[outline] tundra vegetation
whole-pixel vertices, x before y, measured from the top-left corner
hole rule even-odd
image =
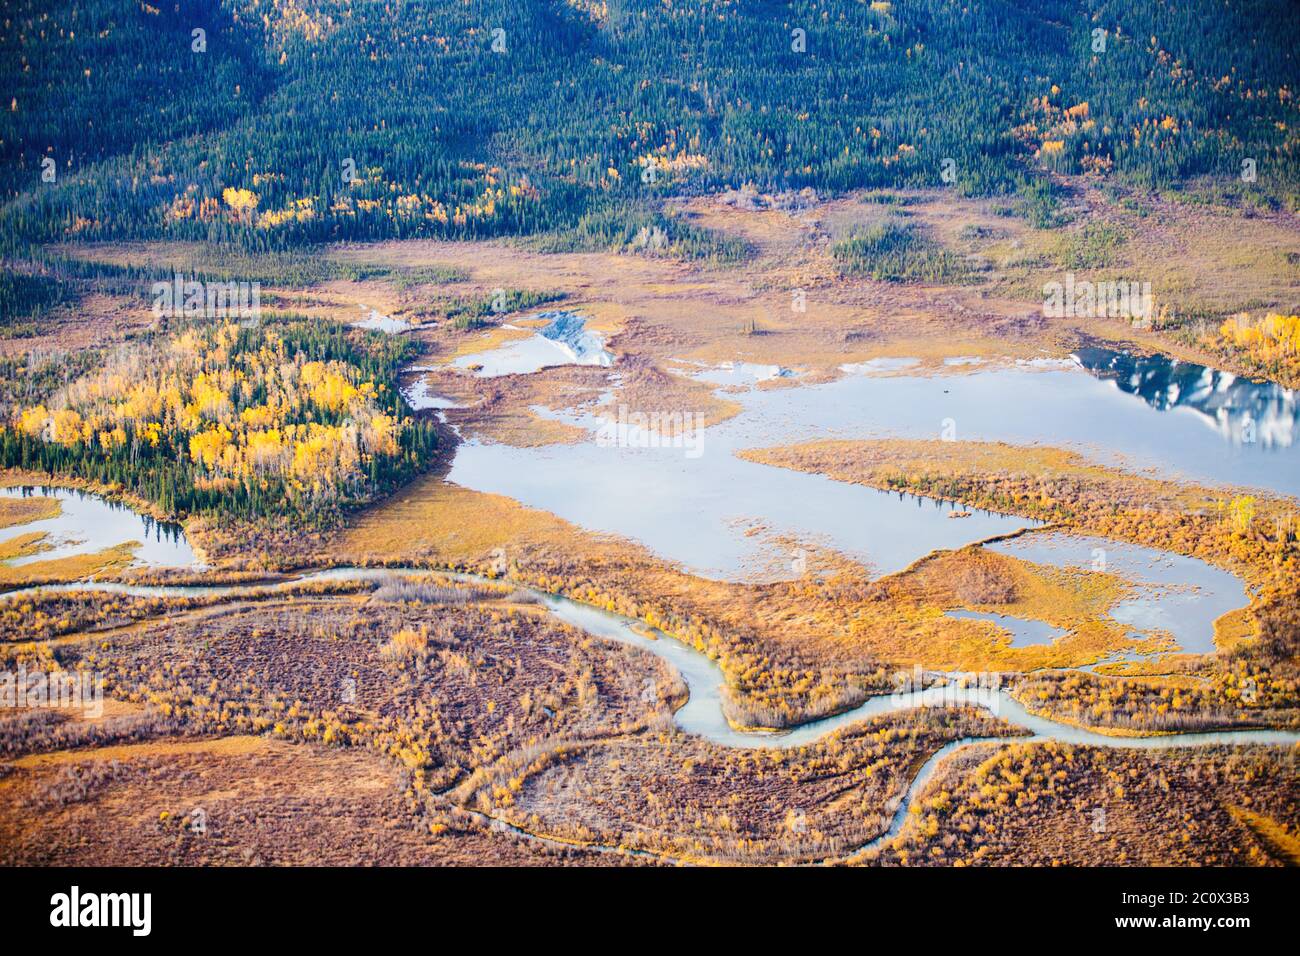
[[[37,814],[8,848],[7,862],[51,862],[72,851],[59,840],[41,845],[42,814],[97,804],[172,778],[208,747],[218,756],[224,740],[247,754],[286,754],[278,740],[310,748],[290,765],[320,761],[320,746],[381,755],[405,781],[399,827],[431,836],[433,858],[494,818],[561,844],[633,847],[669,860],[768,861],[836,856],[877,834],[890,817],[881,807],[901,798],[910,769],[945,742],[963,736],[1014,733],[974,712],[933,711],[881,719],[794,751],[730,750],[681,734],[668,717],[685,690],[658,659],[551,623],[510,591],[431,580],[388,582],[344,600],[312,594],[227,603],[185,602],[163,609],[148,628],[110,625],[122,615],[113,611],[98,629],[58,643],[15,641],[4,649],[5,667],[102,674],[109,696],[124,708],[93,721],[74,712],[31,709],[6,713],[2,738],[10,768],[0,793]],[[154,844],[160,816],[191,812],[156,795],[135,805],[122,830]],[[192,839],[189,826],[162,827],[186,845],[176,848],[190,863],[232,849]],[[284,861],[295,829],[275,829],[263,861]],[[575,817],[569,790],[577,785],[597,798]],[[126,836],[103,848],[116,859],[134,858]],[[211,818],[230,829],[247,811],[230,799],[236,818]],[[265,783],[246,786],[251,800],[264,799]],[[634,783],[643,805],[628,805],[625,798]],[[846,789],[857,792],[851,808],[842,799]],[[338,767],[365,763],[351,756]]]
[[[1289,860],[1297,821],[1291,755],[1262,747],[1151,755],[1044,744],[966,748],[947,763],[914,804],[898,840],[877,845],[917,768],[942,745],[962,737],[1012,737],[1018,732],[977,711],[925,709],[872,719],[790,750],[724,748],[677,731],[669,717],[685,691],[663,664],[642,652],[590,638],[548,620],[507,588],[460,584],[434,578],[389,580],[345,595],[279,595],[157,606],[147,625],[105,626],[58,642],[18,641],[2,650],[5,668],[104,675],[109,702],[101,718],[47,708],[8,711],[2,727],[6,766],[0,789],[6,863],[77,862],[87,844],[67,838],[69,818],[104,862],[401,863],[424,862],[609,863],[603,849],[625,862],[755,863],[837,861],[879,864],[1046,863],[1252,863],[1270,865]],[[1143,835],[1155,812],[1158,836]]]
[[[877,581],[856,561],[754,522],[746,532],[807,555],[806,574],[762,583],[701,579],[625,541],[442,479],[460,440],[538,446],[590,440],[564,413],[678,409],[710,425],[743,413],[746,398],[693,377],[701,367],[740,360],[783,370],[755,391],[826,383],[853,362],[917,357],[919,373],[956,374],[945,361],[1062,358],[1084,341],[1165,353],[1292,386],[1300,384],[1295,67],[1300,25],[1282,0],[1005,3],[488,0],[470,5],[252,1],[14,0],[0,26],[0,62],[13,83],[0,127],[0,472],[4,485],[61,484],[108,495],[183,526],[208,568],[136,567],[131,543],[46,561],[42,534],[6,530],[59,513],[51,498],[0,499],[0,590],[93,578],[139,584],[240,584],[239,593],[150,598],[73,588],[0,595],[0,672],[102,675],[109,696],[101,716],[40,706],[0,710],[0,863],[60,863],[1145,863],[1274,865],[1298,860],[1294,750],[1248,747],[1157,753],[1006,741],[1018,731],[980,710],[926,709],[875,717],[798,748],[726,749],[675,728],[686,688],[656,657],[558,625],[521,584],[630,616],[648,633],[690,644],[721,667],[725,718],[740,728],[779,729],[847,710],[919,669],[993,672],[1030,711],[1113,734],[1300,725],[1300,548],[1291,500],[1124,473],[1053,448],[929,442],[826,442],[743,452],[752,460],[1196,556],[1243,576],[1251,604],[1215,622],[1215,653],[1121,663],[1115,655],[1169,651],[1171,639],[1133,635],[1105,615],[1127,586],[1120,575],[1044,567],[975,547],[935,553]],[[615,356],[612,369],[570,366],[494,378],[465,374],[455,360],[533,335],[532,311],[559,300],[581,313]],[[148,307],[155,282],[258,283],[261,320],[157,316]],[[1045,285],[1150,281],[1151,316],[1044,315]],[[471,585],[442,576],[291,584],[297,571],[350,564],[475,571],[498,582]],[[1051,644],[1015,647],[992,624],[947,617],[956,607],[1042,619],[1069,632]],[[921,766],[944,745],[969,737],[1000,739],[953,750],[923,788],[898,838],[879,842]],[[415,411],[402,392],[417,383],[452,407]],[[396,320],[394,334],[348,326],[371,311]]]
[[[854,861],[877,865],[1032,865],[1295,866],[1300,811],[1295,790],[1295,754],[1267,748],[1217,748],[1149,754],[1049,743],[970,748],[947,763],[914,804],[899,839]]]
[[[1177,730],[1241,724],[1295,723],[1300,684],[1297,639],[1300,634],[1300,594],[1295,585],[1300,569],[1300,531],[1295,522],[1294,503],[1286,498],[1227,497],[1219,490],[1134,475],[1089,463],[1076,453],[1041,447],[1027,448],[990,443],[887,440],[878,442],[813,442],[802,446],[746,451],[752,459],[893,490],[902,490],[1045,520],[1060,528],[1132,542],[1200,558],[1235,570],[1252,586],[1253,596],[1246,615],[1229,615],[1216,622],[1216,654],[1163,657],[1154,676],[1148,664],[1102,665],[1103,674],[1032,674],[1019,679],[1015,693],[1031,708],[1089,725],[1131,730]],[[980,578],[980,597],[1010,598],[1002,601],[965,601],[1014,611],[1020,600],[1014,590],[990,591]],[[978,555],[981,564],[999,556]]]

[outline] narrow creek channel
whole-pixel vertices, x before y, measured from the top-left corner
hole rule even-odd
[[[1300,743],[1300,732],[1272,729],[1211,731],[1142,736],[1104,734],[1030,713],[1004,690],[951,684],[872,697],[850,710],[776,732],[746,730],[730,726],[722,710],[723,673],[718,664],[696,649],[657,629],[644,634],[645,624],[584,603],[504,579],[415,567],[366,568],[338,567],[308,573],[268,586],[275,591],[318,582],[381,581],[387,578],[436,574],[471,583],[508,584],[536,598],[555,618],[594,637],[634,646],[657,656],[675,670],[688,688],[688,699],[673,715],[679,729],[731,748],[791,748],[811,745],[832,732],[876,716],[917,708],[972,706],[1030,732],[1029,737],[967,737],[945,744],[922,764],[895,810],[887,831],[854,852],[871,850],[897,835],[906,821],[909,809],[947,755],[963,747],[978,743],[1001,744],[1050,741],[1094,747],[1151,750],[1222,745],[1259,745],[1294,746]],[[0,596],[3,600],[43,591],[94,591],[146,597],[238,597],[269,588],[253,586],[157,586],[93,581],[22,589]]]

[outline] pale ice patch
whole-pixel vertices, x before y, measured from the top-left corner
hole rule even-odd
[[[363,314],[362,318],[352,324],[356,327],[372,331],[380,331],[390,334],[396,334],[410,330],[414,326],[405,320],[385,315],[372,308],[362,305],[360,309]]]
[[[902,371],[916,367],[920,364],[920,358],[904,357],[882,357],[856,363],[847,363],[839,366],[840,371],[853,375],[879,375]]]
[[[565,311],[540,313],[536,318],[548,320],[545,326],[525,338],[513,340],[491,350],[462,356],[451,362],[454,367],[473,370],[476,377],[495,377],[514,374],[529,374],[547,368],[566,365],[579,365],[609,367],[615,358],[604,346],[603,336],[586,328],[584,319],[576,313]]]

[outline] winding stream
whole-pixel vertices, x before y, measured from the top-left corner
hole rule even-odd
[[[614,454],[594,443],[525,449],[468,443],[458,448],[450,479],[474,489],[498,492],[584,525],[634,538],[701,574],[735,578],[751,567],[759,549],[737,530],[738,519],[753,516],[772,521],[774,530],[806,535],[860,558],[877,574],[898,570],[922,554],[1035,526],[1033,521],[982,512],[951,521],[955,506],[899,496],[743,461],[736,450],[818,437],[934,436],[940,425],[953,421],[961,439],[1036,441],[1044,435],[1102,458],[1293,494],[1299,491],[1295,437],[1300,416],[1293,393],[1159,358],[1129,361],[1100,350],[1082,350],[1073,368],[1000,368],[938,378],[909,374],[907,366],[857,368],[831,384],[760,391],[757,383],[794,374],[789,369],[741,364],[696,373],[704,382],[751,389],[737,396],[744,409],[735,420],[701,430],[710,452],[701,459],[663,448],[618,447]],[[1032,714],[1003,689],[950,683],[871,697],[852,709],[777,732],[734,728],[724,716],[722,668],[695,648],[632,619],[524,585],[517,585],[557,619],[599,639],[611,640],[655,654],[679,675],[689,694],[672,718],[682,731],[732,748],[796,748],[876,716],[923,707],[976,707],[1028,733],[1017,737],[965,737],[942,746],[921,765],[893,813],[888,830],[857,851],[871,850],[898,835],[913,804],[946,756],[968,745],[1050,741],[1093,747],[1151,750],[1222,745],[1297,746],[1300,733],[1278,729],[1232,730],[1146,736],[1105,734]],[[1104,548],[1114,569],[1169,594],[1182,589],[1182,603],[1117,605],[1113,617],[1139,630],[1170,632],[1186,650],[1206,652],[1204,621],[1245,602],[1238,579],[1201,562],[1108,541],[1032,533],[988,546],[1036,562],[1077,567]],[[45,531],[50,549],[21,561],[49,559],[136,539],[139,564],[196,567],[194,555],[177,527],[153,524],[128,509],[62,489],[40,489],[64,506],[59,517],[6,529],[6,534]],[[437,574],[488,585],[514,582],[424,568],[337,567],[268,585],[139,585],[100,581],[27,588],[0,595],[2,601],[41,591],[92,591],[149,597],[234,597],[324,581],[377,581],[392,577]],[[554,320],[534,340],[564,360],[603,365],[610,361],[598,339],[582,339],[582,325]],[[485,364],[479,374],[507,374],[552,363],[506,349],[502,368]],[[414,403],[440,409],[454,405],[424,391],[410,393]],[[596,430],[595,416],[577,414],[570,420]]]
[[[1256,744],[1294,745],[1300,742],[1300,732],[1261,729],[1132,736],[1103,734],[1030,713],[1004,690],[982,687],[936,686],[875,696],[847,711],[780,731],[757,731],[731,727],[722,712],[722,689],[726,681],[720,666],[697,649],[655,628],[648,637],[644,623],[590,605],[514,582],[465,573],[413,567],[368,568],[340,567],[312,572],[271,585],[167,586],[95,581],[27,588],[9,592],[2,597],[9,600],[40,592],[90,591],[148,597],[240,597],[267,590],[284,590],[320,582],[381,581],[388,578],[439,575],[460,581],[490,585],[507,584],[531,595],[557,619],[595,637],[611,640],[650,652],[674,668],[688,688],[688,700],[674,715],[679,729],[724,746],[738,748],[774,747],[783,749],[811,745],[828,734],[871,717],[922,707],[974,706],[1032,733],[1035,739],[1090,746],[1135,749],[1158,749],[1193,746]]]
[[[698,650],[656,629],[647,637],[644,625],[624,616],[524,585],[513,585],[531,595],[557,619],[595,637],[633,646],[653,654],[671,666],[686,684],[689,698],[673,715],[679,729],[724,746],[738,748],[793,748],[812,744],[829,734],[875,716],[924,707],[973,706],[1031,733],[1028,737],[969,737],[946,743],[922,764],[896,808],[886,832],[853,852],[870,851],[896,836],[906,822],[908,810],[948,753],[975,743],[1001,744],[1052,741],[1076,745],[1128,749],[1160,749],[1222,745],[1261,745],[1294,746],[1300,743],[1300,733],[1273,729],[1217,731],[1145,736],[1108,735],[1032,714],[1002,689],[945,685],[875,696],[847,711],[778,732],[744,730],[729,725],[722,710],[722,690],[726,680],[719,665]],[[89,591],[151,597],[242,596],[269,588],[254,586],[155,586],[95,581],[21,589],[2,596],[9,600],[41,591]],[[285,590],[312,582],[381,581],[387,578],[439,574],[461,581],[484,584],[514,583],[461,572],[444,572],[412,567],[388,568],[340,567],[313,572],[268,586],[272,590]],[[498,820],[506,828],[546,841]]]

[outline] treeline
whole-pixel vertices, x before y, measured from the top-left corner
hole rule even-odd
[[[950,186],[970,194],[1041,190],[1043,167],[1161,186],[1202,174],[1237,179],[1244,158],[1256,161],[1253,189],[1286,199],[1297,192],[1295,95],[1300,26],[1285,0],[1254,0],[1227,6],[1207,0],[1000,0],[964,5],[949,1],[736,3],[725,0],[482,0],[473,4],[317,2],[269,4],[261,0],[149,4],[134,0],[21,0],[5,13],[0,56],[16,90],[0,121],[5,248],[60,239],[182,238],[239,242],[252,253],[323,241],[421,236],[470,238],[542,233],[633,247],[646,224],[624,228],[643,202],[752,181],[762,189]],[[657,224],[675,254],[726,255],[699,236]],[[41,181],[41,159],[56,159],[57,182]],[[194,29],[206,29],[206,50],[194,52]]]
[[[0,337],[21,337],[35,334],[35,327],[31,320],[39,316],[46,310],[70,301],[74,298],[67,286],[45,275],[6,270],[0,273]]]
[[[749,244],[735,236],[725,236],[693,225],[680,219],[666,216],[651,208],[644,202],[620,202],[583,214],[567,231],[543,235],[536,240],[536,247],[545,252],[613,251],[704,260],[720,263],[738,262],[750,254]]]
[[[506,289],[492,295],[476,297],[454,296],[437,299],[427,308],[419,310],[418,314],[422,317],[433,316],[450,321],[455,328],[462,330],[476,329],[489,324],[488,316],[504,315],[561,300],[565,297],[565,293],[554,291],[542,291]]]

